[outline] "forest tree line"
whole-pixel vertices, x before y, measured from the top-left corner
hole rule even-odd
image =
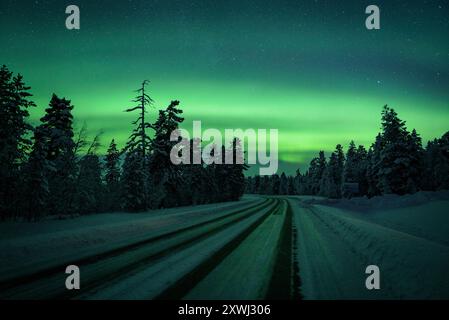
[[[35,107],[30,90],[20,74],[14,75],[5,65],[0,70],[0,220],[19,218],[34,220],[50,215],[72,215],[116,211],[120,210],[135,212],[152,209],[238,200],[243,193],[245,185],[244,175],[245,165],[208,165],[204,163],[193,165],[173,165],[170,160],[170,151],[177,142],[170,141],[170,134],[184,121],[178,101],[172,101],[166,109],[159,111],[157,119],[154,123],[147,122],[145,117],[153,102],[146,90],[147,81],[143,82],[133,105],[124,111],[136,113],[136,119],[133,123],[134,128],[125,147],[121,151],[113,139],[110,143],[106,155],[99,155],[100,133],[89,142],[85,126],[76,132],[73,128],[73,106],[70,100],[53,95],[38,125],[34,127],[28,122],[29,109]],[[235,138],[231,146],[222,147],[221,154],[231,152],[235,155],[241,150],[240,141]]]
[[[415,130],[408,132],[405,121],[400,119],[394,109],[384,105],[381,121],[382,129],[368,150],[362,145],[358,146],[351,140],[346,155],[340,143],[327,160],[324,151],[320,151],[318,156],[312,159],[307,170],[302,175],[298,169],[295,176],[288,176],[283,173],[280,175],[247,177],[246,182],[246,193],[276,195],[315,195],[332,198],[337,198],[357,196],[366,196],[370,197],[387,194],[397,194],[401,195],[413,193],[421,190],[426,191],[433,191],[449,189],[449,132],[445,133],[441,138],[430,141],[423,147],[421,138]]]

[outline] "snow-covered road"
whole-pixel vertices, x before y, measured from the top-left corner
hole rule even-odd
[[[0,260],[0,298],[13,299],[19,298],[126,299],[390,299],[430,299],[449,298],[449,214],[449,198],[434,193],[375,199],[332,200],[293,196],[285,197],[248,197],[238,202],[163,210],[136,215],[124,214],[106,214],[61,221],[46,221],[36,224],[4,223],[0,227]],[[79,265],[81,273],[81,291],[68,291],[65,287],[65,267],[69,264]],[[369,290],[365,287],[366,269],[370,264],[380,267],[380,290]],[[11,226],[16,227],[15,233],[11,232]]]
[[[389,211],[390,218],[386,219],[384,213],[359,213],[330,206],[309,204],[297,198],[290,198],[290,202],[294,213],[294,222],[297,232],[298,261],[302,285],[301,292],[306,299],[432,299],[449,298],[449,246],[445,243],[443,235],[432,232],[429,221],[435,220],[433,226],[445,220],[447,229],[449,217],[441,215],[435,207],[435,203],[430,203],[421,207],[411,207],[408,211],[403,208]],[[365,281],[368,276],[365,272],[367,265],[375,265],[380,268],[381,290],[366,290]],[[447,210],[449,202],[440,203],[440,210]],[[420,228],[420,223],[427,228]],[[441,229],[441,225],[434,228]],[[429,211],[430,206],[434,211]]]
[[[257,234],[256,239],[264,238],[265,235],[271,235],[270,239],[280,238],[280,227],[274,234],[270,227],[272,222],[277,226],[286,214],[280,200],[259,198],[254,201],[244,201],[230,208],[223,208],[200,219],[197,212],[181,214],[190,222],[173,224],[169,230],[158,228],[159,232],[144,239],[104,251],[93,253],[89,256],[77,255],[67,262],[52,260],[53,265],[37,264],[38,271],[21,268],[13,273],[3,275],[4,280],[0,282],[0,297],[9,299],[20,298],[75,298],[98,299],[122,299],[181,298],[186,294],[207,274],[234,252],[248,256],[252,247],[250,238]],[[80,267],[82,275],[82,291],[69,291],[65,289],[65,274],[61,271],[66,268],[62,263],[74,264]],[[277,242],[267,242],[263,249],[272,246],[266,261],[276,260]],[[272,262],[263,277],[262,288],[270,283]],[[255,298],[259,295],[259,290],[252,289],[248,295]],[[251,269],[258,261],[250,261]],[[260,280],[260,274],[252,282]],[[36,264],[41,260],[35,257]],[[242,251],[241,247],[249,246]],[[161,216],[156,220],[165,218]],[[274,218],[275,213],[278,217]]]

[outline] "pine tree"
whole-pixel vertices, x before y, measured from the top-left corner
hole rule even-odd
[[[418,189],[414,180],[414,171],[416,170],[414,160],[416,150],[410,150],[410,135],[405,126],[405,121],[400,120],[394,109],[385,106],[382,112],[382,137],[383,145],[380,154],[380,158],[378,164],[379,169],[378,174],[378,184],[379,188],[383,194],[393,193],[398,194],[403,194],[416,191]]]
[[[231,146],[231,150],[233,159],[233,164],[224,165],[228,167],[228,175],[225,179],[228,181],[230,192],[230,196],[227,200],[236,201],[240,199],[244,192],[245,185],[245,181],[244,172],[248,167],[244,162],[244,156],[240,139],[234,138]]]
[[[335,172],[337,162],[335,153],[332,153],[329,159],[329,161],[320,183],[320,190],[319,195],[331,198],[337,198],[337,185],[335,181],[334,180],[334,170]]]
[[[269,176],[265,176],[267,175],[260,177],[260,189],[259,194],[265,195],[270,194],[271,190],[272,190],[271,186],[271,182]]]
[[[254,177],[254,193],[259,194],[261,194],[261,177],[258,175]]]
[[[71,113],[73,107],[70,101],[64,98],[60,99],[54,93],[45,114],[41,119],[42,132],[46,134],[42,141],[47,145],[47,160],[51,162],[55,170],[51,172],[48,178],[50,191],[50,198],[48,202],[50,214],[63,213],[74,213],[75,208],[74,205],[76,166],[74,150],[75,150],[75,144],[73,140],[74,135],[72,126],[73,122],[73,117]]]
[[[93,153],[89,153],[81,159],[78,180],[77,203],[77,209],[80,214],[84,214],[97,213],[103,211],[103,205],[102,200],[104,193],[101,177],[101,167],[98,155]]]
[[[409,159],[409,174],[407,190],[410,194],[416,192],[421,189],[422,181],[422,174],[424,170],[424,151],[422,146],[422,142],[421,138],[414,128],[411,133],[407,135],[406,141]]]
[[[423,155],[423,164],[424,168],[421,180],[422,189],[433,191],[445,189],[449,189],[449,132],[447,132],[439,139],[434,139],[433,141],[429,141]]]
[[[129,183],[131,184],[122,187],[129,191],[132,185],[134,187],[139,186],[140,190],[134,190],[131,194],[136,196],[136,205],[128,204],[124,206],[128,209],[135,208],[132,210],[140,211],[145,210],[148,206],[148,202],[147,198],[149,190],[148,191],[147,160],[147,155],[149,151],[151,139],[146,133],[146,129],[151,127],[150,123],[146,122],[145,116],[148,108],[152,106],[153,102],[152,98],[147,94],[146,87],[149,81],[145,80],[137,91],[138,95],[132,101],[137,104],[125,110],[125,112],[131,112],[138,111],[138,117],[132,124],[136,126],[131,134],[123,151],[127,154],[125,161],[125,163],[127,158],[127,169],[133,168],[132,170],[127,172],[127,175],[132,173],[142,175],[133,177],[140,183],[132,183],[132,177],[128,177],[122,181],[125,183]],[[138,164],[140,167],[138,171],[135,167]],[[140,193],[139,197],[136,193]]]
[[[245,193],[250,194],[255,194],[254,177],[250,177],[252,176],[246,178],[245,191]]]
[[[296,194],[295,189],[294,181],[294,177],[290,176],[287,177],[288,181],[288,193],[286,194],[290,195],[294,195]]]
[[[353,195],[354,189],[359,189],[359,172],[358,174],[359,166],[358,168],[359,162],[357,150],[354,141],[351,141],[346,155],[346,161],[344,167],[343,173],[342,196],[349,197]],[[351,186],[357,186],[354,188]]]
[[[359,195],[364,196],[364,195],[368,195],[368,188],[369,188],[367,176],[368,164],[368,153],[365,148],[364,146],[360,145],[359,146],[356,153],[356,159],[357,159],[356,163],[357,171],[356,169],[357,174],[357,178]]]
[[[28,108],[36,105],[29,99],[32,95],[28,92],[31,88],[26,86],[21,75],[13,76],[13,73],[9,71],[7,67],[3,65],[0,69],[0,219],[9,216],[17,215],[20,202],[25,199],[19,197],[24,193],[20,171],[26,161],[26,157],[30,150],[32,144],[31,140],[26,136],[33,130],[32,126],[27,123],[26,119],[29,115]]]
[[[182,172],[183,182],[182,187],[183,193],[183,197],[182,201],[183,205],[195,205],[208,203],[212,200],[208,197],[211,190],[209,187],[211,180],[207,173],[207,169],[201,157],[201,150],[196,147],[201,145],[201,141],[198,137],[190,140],[190,165],[179,165]],[[199,164],[193,162],[193,160],[197,158],[201,160]]]
[[[345,161],[342,146],[338,144],[335,151],[331,155],[329,162],[327,166],[321,182],[320,195],[326,196],[332,198],[341,198],[344,162]]]
[[[353,183],[358,182],[357,171],[357,161],[358,163],[357,154],[357,149],[355,145],[354,141],[351,141],[346,155],[346,162],[344,167],[343,178],[344,183]]]
[[[132,212],[144,211],[147,207],[147,197],[142,191],[144,187],[145,180],[144,182],[145,173],[141,171],[143,167],[142,162],[142,152],[137,145],[135,149],[125,152],[125,157],[122,169],[122,174],[120,183],[121,185],[121,196],[122,208],[127,211]]]
[[[279,195],[288,195],[289,193],[289,183],[287,177],[283,171],[280,177],[279,190]]]
[[[296,174],[294,178],[293,185],[293,194],[298,194],[296,195],[303,194],[302,185],[302,177],[299,169],[297,169],[296,172]]]
[[[184,119],[179,115],[183,112],[178,107],[180,101],[172,101],[166,109],[159,112],[159,117],[155,123],[151,125],[155,133],[150,145],[151,153],[149,159],[149,182],[152,187],[150,195],[152,207],[160,207],[158,206],[170,207],[177,206],[183,200],[178,187],[182,182],[181,167],[175,165],[171,162],[170,153],[173,147],[178,142],[170,141],[170,137],[172,132],[178,129],[179,125]]]
[[[112,139],[107,151],[105,167],[106,171],[105,176],[106,188],[106,192],[105,203],[107,211],[115,211],[120,209],[119,201],[120,193],[120,168],[119,164],[120,158],[120,153],[117,148],[117,146],[114,139]]]
[[[38,220],[45,215],[45,211],[48,205],[49,193],[48,175],[56,170],[55,169],[50,161],[47,160],[48,153],[46,139],[48,135],[43,127],[41,126],[34,129],[34,142],[29,159],[24,169],[25,183],[25,187],[24,187],[26,198],[24,211],[28,220]]]
[[[383,146],[383,136],[379,133],[376,137],[375,141],[370,148],[367,155],[367,170],[366,175],[368,187],[367,194],[371,197],[376,196],[381,194],[381,190],[379,188],[379,177],[380,163],[381,153]]]
[[[304,190],[305,188],[305,194],[315,195],[319,194],[324,173],[327,165],[325,156],[323,151],[319,151],[319,158],[314,158],[310,163],[309,169],[306,175]]]

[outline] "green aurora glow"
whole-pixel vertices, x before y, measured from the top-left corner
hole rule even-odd
[[[407,123],[409,128],[416,128],[425,141],[440,136],[449,129],[449,5],[444,1],[375,1],[381,9],[381,31],[367,31],[364,25],[364,10],[370,1],[138,1],[74,1],[81,8],[81,31],[67,31],[64,26],[66,1],[21,1],[3,0],[0,8],[1,40],[0,62],[16,72],[22,73],[30,86],[38,107],[31,113],[34,123],[41,117],[53,92],[72,100],[78,127],[85,121],[92,134],[102,129],[104,146],[114,137],[122,147],[130,133],[133,116],[123,113],[143,79],[151,80],[150,91],[158,109],[167,106],[171,99],[179,99],[186,118],[184,128],[191,128],[193,120],[202,120],[203,127],[230,128],[279,128],[280,159],[303,166],[320,150],[331,151],[338,142],[346,146],[352,138],[359,144],[370,145],[380,128],[380,110],[385,103],[391,105]],[[155,118],[156,110],[149,114]]]

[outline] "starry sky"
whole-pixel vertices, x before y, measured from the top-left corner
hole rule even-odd
[[[53,92],[72,100],[77,127],[86,122],[91,135],[103,129],[103,142],[106,146],[113,137],[122,147],[131,131],[133,116],[123,113],[143,79],[151,79],[150,94],[156,103],[149,116],[154,119],[156,110],[167,106],[171,99],[179,99],[186,118],[184,128],[191,128],[193,120],[202,120],[204,128],[274,128],[279,130],[279,157],[284,162],[303,168],[319,150],[332,151],[337,143],[347,146],[350,140],[369,146],[380,128],[380,113],[383,105],[388,104],[397,110],[410,128],[416,128],[425,141],[440,136],[449,129],[449,3],[445,1],[359,0],[355,1],[307,0],[248,1],[244,0],[121,0],[107,1],[65,0],[51,1],[2,0],[0,6],[0,63],[23,75],[30,86],[38,107],[32,112],[31,120],[37,124]],[[381,30],[367,30],[365,26],[365,8],[371,4],[379,5],[381,12]],[[65,29],[65,7],[71,4],[79,5],[81,13],[81,30]]]

